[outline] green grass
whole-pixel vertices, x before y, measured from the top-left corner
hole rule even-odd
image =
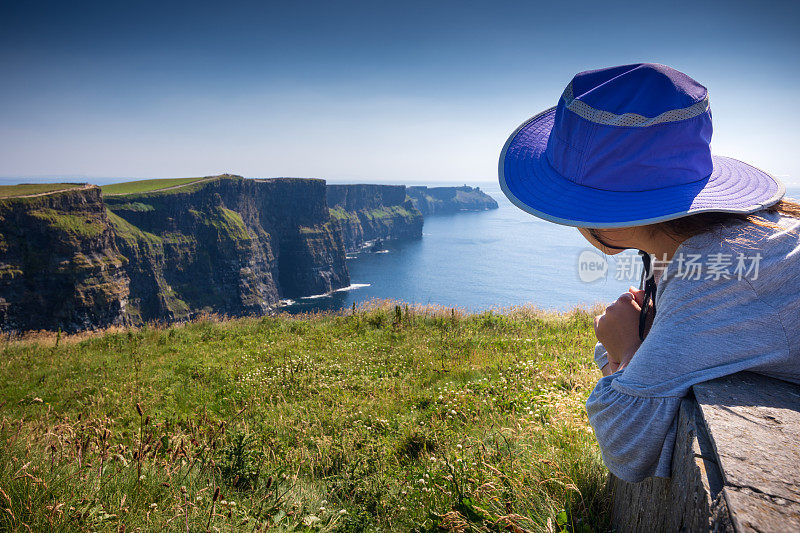
[[[360,308],[352,314],[197,321],[183,326],[150,327],[63,338],[51,335],[6,344],[0,366],[0,530],[95,531],[206,531],[345,531],[605,531],[608,525],[603,487],[606,475],[582,405],[599,376],[591,357],[594,342],[589,311],[557,315],[522,309],[470,315],[451,310],[417,309],[385,303]]]
[[[118,211],[148,212],[155,212],[155,207],[149,204],[144,203],[140,202],[129,202],[127,203],[120,203],[114,205],[114,209]]]
[[[105,225],[99,219],[85,215],[67,213],[53,209],[43,208],[30,210],[30,216],[47,224],[52,228],[62,232],[68,233],[85,238],[94,238],[101,234],[105,229]]]
[[[391,219],[397,216],[408,219],[413,218],[414,214],[410,211],[402,206],[385,206],[380,208],[365,211],[366,216],[370,219]]]
[[[331,217],[340,220],[344,220],[350,218],[351,214],[342,207],[338,206],[333,208],[329,208],[329,210]]]
[[[215,228],[219,235],[225,235],[234,240],[249,240],[250,238],[245,225],[239,213],[220,206],[220,207],[205,210],[197,215],[200,223],[210,226]]]
[[[331,217],[340,221],[351,219],[355,221],[360,221],[360,215],[371,221],[376,220],[391,220],[398,216],[407,219],[412,219],[415,215],[419,216],[418,214],[411,211],[402,206],[397,205],[395,206],[385,206],[374,209],[366,209],[350,212],[339,206],[329,209]]]
[[[107,208],[106,209],[106,214],[115,232],[116,236],[125,240],[134,245],[139,242],[143,242],[151,244],[161,244],[163,241],[159,236],[142,230],[137,227]]]
[[[0,186],[0,198],[6,198],[29,195],[53,192],[75,188],[83,186],[82,184],[64,183],[57,183],[53,184],[30,184],[8,185]]]
[[[105,195],[114,195],[131,194],[152,192],[171,187],[186,185],[207,178],[201,177],[194,177],[192,178],[151,179],[150,179],[111,184],[101,186],[102,193]]]

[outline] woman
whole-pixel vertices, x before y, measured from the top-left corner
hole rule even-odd
[[[800,383],[800,205],[783,199],[785,186],[765,172],[734,159],[710,155],[712,124],[707,89],[686,75],[660,64],[636,64],[578,73],[568,85],[556,106],[533,117],[511,135],[500,157],[500,187],[514,204],[537,217],[578,228],[590,243],[608,255],[635,248],[643,255],[645,277],[644,290],[630,289],[594,320],[598,342],[594,355],[603,374],[587,402],[587,411],[609,470],[622,479],[635,482],[650,476],[669,477],[680,400],[695,383],[746,370]]]

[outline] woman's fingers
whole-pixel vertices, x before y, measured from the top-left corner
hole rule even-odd
[[[627,310],[632,307],[636,310],[640,310],[644,299],[639,300],[636,295],[630,292],[625,292],[616,301],[606,308],[606,313],[611,309],[615,310],[613,311]]]
[[[604,323],[616,323],[629,320],[641,311],[641,303],[637,301],[636,296],[630,292],[622,294],[617,300],[608,306],[602,314],[595,316],[594,321],[594,329],[597,334],[598,328],[602,327]]]
[[[640,307],[643,305],[645,292],[644,290],[640,290],[634,287],[629,287],[628,293],[633,295],[635,300]]]
[[[638,335],[639,319],[641,311],[641,306],[637,299],[637,295],[630,291],[623,294],[605,309],[604,313],[595,317],[594,326],[596,336],[606,349],[610,362],[620,363],[627,355],[628,359],[638,347],[641,342]]]

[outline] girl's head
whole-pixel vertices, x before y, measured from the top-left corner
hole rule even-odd
[[[767,173],[738,160],[711,154],[712,122],[707,88],[685,74],[660,64],[637,64],[580,72],[568,84],[556,106],[533,117],[517,129],[508,140],[501,154],[499,170],[501,188],[514,204],[533,215],[557,223],[580,228],[589,241],[612,254],[619,248],[637,248],[655,238],[662,244],[679,241],[726,222],[749,217],[779,202],[786,191],[782,183]],[[774,209],[797,212],[796,204],[782,203]]]

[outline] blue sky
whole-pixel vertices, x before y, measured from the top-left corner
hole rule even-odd
[[[643,61],[666,63],[687,73],[709,88],[715,124],[713,151],[751,162],[795,185],[800,184],[798,87],[800,82],[800,8],[793,2],[553,2],[248,2],[44,2],[0,0],[0,176],[160,177],[206,175],[227,171],[248,176],[301,176],[360,181],[487,181],[496,179],[497,156],[507,136],[526,118],[555,103],[568,80],[580,70]]]

